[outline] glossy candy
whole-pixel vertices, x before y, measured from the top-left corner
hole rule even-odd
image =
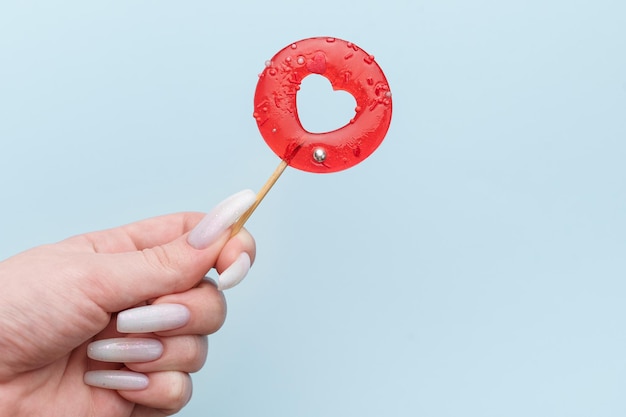
[[[386,135],[391,120],[392,108],[391,93],[386,78],[372,56],[352,43],[340,39],[319,37],[306,39],[291,44],[280,51],[270,60],[266,62],[266,67],[259,77],[254,99],[254,118],[263,137],[272,150],[292,167],[309,172],[328,173],[347,169],[362,161],[375,151]],[[353,95],[356,101],[355,115],[348,124],[334,131],[322,133],[313,133],[305,130],[299,120],[296,103],[296,96],[303,79],[310,74],[320,74],[330,81],[334,90],[343,90]]]

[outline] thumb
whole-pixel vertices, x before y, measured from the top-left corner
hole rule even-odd
[[[185,291],[196,285],[216,263],[222,249],[230,237],[226,232],[230,227],[256,200],[256,194],[250,190],[245,190],[233,195],[220,203],[210,212],[188,233],[183,234],[170,241],[136,251],[108,254],[95,254],[97,261],[92,263],[90,276],[96,279],[91,284],[90,297],[107,312],[116,312],[136,305],[150,299],[169,294]],[[163,234],[171,236],[171,232],[164,229]],[[134,233],[141,233],[141,229],[136,229]],[[132,240],[138,237],[130,236]],[[156,235],[152,229],[151,234]]]

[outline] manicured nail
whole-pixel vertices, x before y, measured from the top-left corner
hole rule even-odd
[[[203,249],[209,246],[217,240],[225,230],[229,228],[233,223],[253,205],[256,199],[256,194],[251,190],[244,190],[229,197],[216,206],[212,211],[207,214],[189,234],[187,240],[190,245],[197,249]]]
[[[164,303],[144,306],[134,308],[120,312],[117,316],[117,331],[123,333],[144,333],[162,331],[175,329],[183,326],[190,320],[190,311],[184,305],[176,304],[168,304]]]
[[[120,390],[140,390],[144,389],[148,386],[149,380],[147,376],[143,374],[129,371],[113,370],[99,370],[97,371],[89,371],[84,374],[84,380],[85,384],[102,388]]]
[[[161,357],[163,350],[163,345],[159,340],[148,338],[132,338],[118,338],[106,339],[93,342],[88,345],[87,356],[92,359],[107,362],[119,362],[124,363],[152,361]]]
[[[222,291],[233,287],[242,281],[249,271],[251,263],[250,257],[246,252],[242,252],[232,264],[219,275],[218,282],[218,290]]]

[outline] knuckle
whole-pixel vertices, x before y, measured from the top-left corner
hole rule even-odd
[[[220,292],[216,292],[214,299],[214,302],[210,305],[212,306],[210,314],[211,318],[209,327],[207,330],[206,334],[211,334],[217,331],[222,327],[225,322],[227,314],[227,307],[226,300],[224,294]]]
[[[226,319],[227,313],[227,306],[226,299],[223,292],[218,291],[214,284],[204,281],[206,282],[201,283],[199,289],[202,293],[202,306],[199,308],[198,321],[197,327],[195,328],[196,334],[205,335],[214,333],[222,327]]]
[[[190,376],[186,373],[178,372],[172,380],[167,393],[168,401],[169,405],[168,409],[171,411],[178,411],[184,407],[188,403],[191,398],[192,384]]]
[[[176,349],[176,354],[177,370],[185,371],[189,372],[196,360],[199,350],[196,341],[197,336],[191,335],[187,335],[185,336],[179,336],[175,345]]]
[[[186,360],[188,364],[187,372],[196,372],[200,370],[205,364],[208,352],[208,338],[205,336],[193,336],[189,342],[191,346]]]
[[[160,246],[156,246],[152,248],[144,249],[142,252],[147,261],[149,265],[152,265],[158,269],[169,271],[175,270],[175,265],[173,260],[169,252],[164,248]]]
[[[165,369],[176,371],[191,373],[199,371],[205,364],[208,353],[208,340],[207,336],[195,335],[186,335],[184,336],[178,336],[174,338],[168,348],[170,352],[166,361]]]

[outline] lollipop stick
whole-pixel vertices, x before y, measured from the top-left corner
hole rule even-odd
[[[288,165],[288,161],[283,159],[270,177],[258,193],[256,199],[255,203],[246,211],[232,227],[231,237],[237,234],[241,229],[245,223],[249,218],[284,171]]]

